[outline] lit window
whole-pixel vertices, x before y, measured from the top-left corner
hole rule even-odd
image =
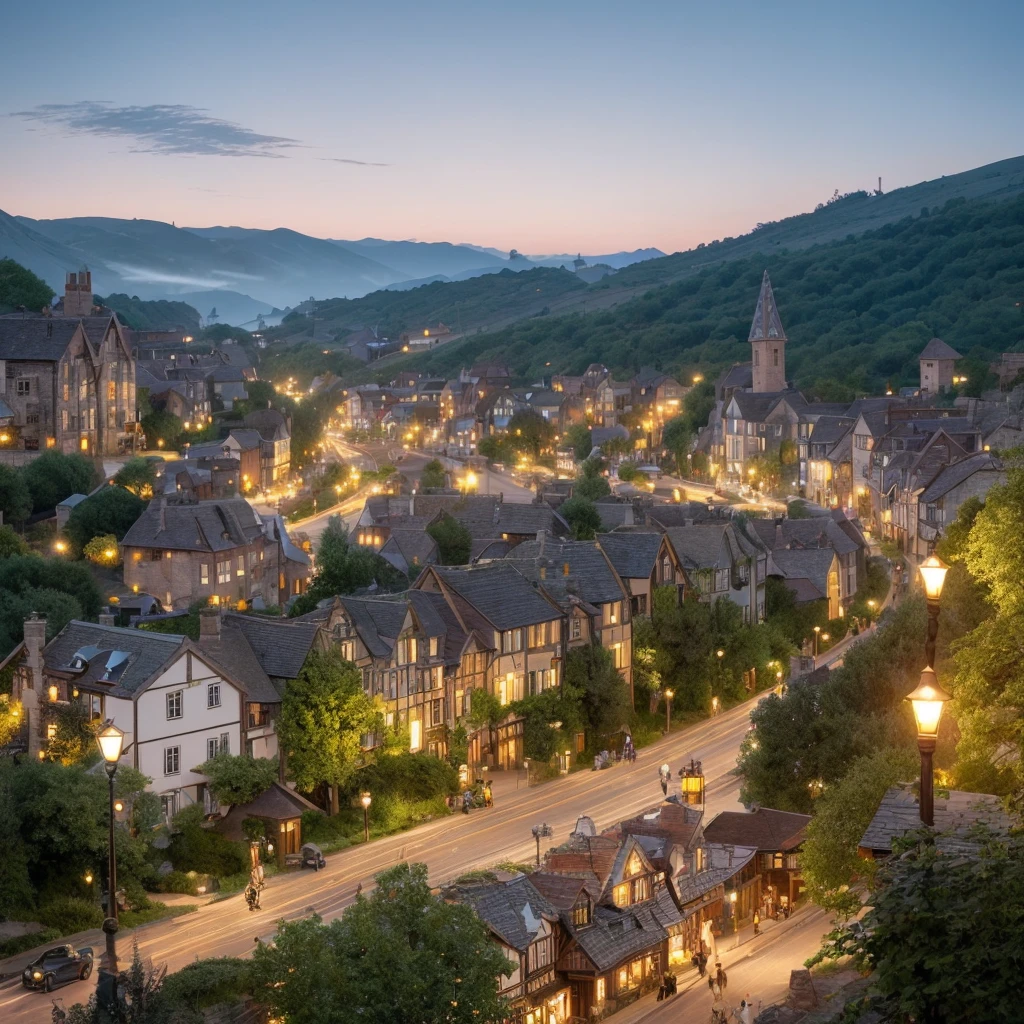
[[[210,579],[209,568],[209,564],[200,564],[200,583],[205,586],[209,585]]]
[[[245,577],[245,556],[240,554],[237,558],[237,568],[236,573],[237,577]]]

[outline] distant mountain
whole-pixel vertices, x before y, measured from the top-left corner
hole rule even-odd
[[[596,264],[604,264],[617,269],[637,263],[666,256],[667,254],[656,248],[636,249],[631,252],[621,251],[616,253],[603,255],[595,255],[581,254],[583,258],[590,267]],[[527,259],[536,265],[551,266],[564,266],[571,267],[577,256],[573,254],[562,254],[560,255],[528,255]]]
[[[397,271],[406,279],[421,279],[443,277],[450,278],[468,271],[479,273],[510,268],[507,254],[503,257],[446,242],[429,243],[406,241],[390,241],[372,238],[365,238],[357,241],[339,240],[334,243],[370,259],[383,263]]]

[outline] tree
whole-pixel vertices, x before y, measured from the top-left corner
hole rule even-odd
[[[11,258],[1,258],[0,263],[0,312],[10,312],[20,306],[33,312],[38,312],[49,305],[55,293],[41,278]]]
[[[523,409],[514,413],[508,424],[507,435],[509,447],[514,451],[527,453],[535,459],[539,456],[542,450],[547,448],[552,444],[554,436],[554,426],[534,409]]]
[[[832,933],[831,940],[814,960],[852,957],[855,966],[871,972],[871,986],[857,1009],[876,1011],[872,1019],[943,1024],[965,1021],[1010,1020],[1020,1018],[1019,943],[1006,940],[1019,929],[1020,908],[1024,902],[1024,838],[1018,833],[1007,836],[976,834],[977,847],[969,855],[955,856],[943,852],[935,834],[923,830],[905,836],[879,870],[870,909],[861,921]]]
[[[248,399],[254,409],[264,408],[273,406],[277,394],[272,383],[265,380],[247,381],[246,388]]]
[[[29,550],[27,545],[15,531],[13,528],[7,525],[2,525],[0,528],[0,559],[14,556],[27,554]]]
[[[629,462],[623,462],[618,466],[617,474],[620,480],[624,482],[629,483],[637,479],[641,475],[635,463]]]
[[[447,478],[444,467],[439,460],[433,459],[426,463],[422,469],[419,484],[421,490],[432,489],[442,489],[446,486]]]
[[[819,798],[802,848],[801,863],[808,894],[817,905],[830,912],[849,917],[861,908],[862,901],[855,887],[871,880],[874,862],[858,855],[859,842],[887,790],[898,782],[914,777],[918,766],[914,752],[909,748],[883,748],[852,761],[845,776],[835,785],[826,787]]]
[[[607,736],[628,722],[632,709],[630,690],[614,665],[610,653],[599,644],[586,644],[569,650],[565,662],[563,689],[570,694],[578,694],[583,720],[590,734],[590,742]]]
[[[83,548],[83,556],[93,564],[114,567],[121,564],[121,554],[116,536],[112,534],[104,534],[92,538]]]
[[[86,494],[95,486],[97,474],[91,461],[79,454],[64,454],[52,449],[42,453],[23,468],[21,473],[32,497],[34,512],[53,509],[57,504],[73,494]]]
[[[504,461],[508,458],[510,450],[505,437],[496,435],[488,435],[481,438],[477,444],[477,453],[490,461]]]
[[[47,757],[64,765],[79,764],[95,752],[96,732],[83,705],[76,703],[70,703],[56,709],[52,714],[51,723],[56,727],[47,744]]]
[[[46,619],[46,636],[48,642],[72,619],[84,617],[82,605],[73,594],[46,587],[39,588],[30,586],[23,590],[0,590],[0,651],[9,652],[23,639],[23,625],[25,620],[34,614]],[[9,558],[6,563],[21,561],[21,558]],[[26,555],[26,560],[43,561]],[[0,572],[0,579],[7,575]]]
[[[611,489],[607,479],[599,475],[589,476],[585,475],[578,478],[574,486],[573,497],[593,502],[610,494]]]
[[[574,459],[577,463],[581,463],[589,457],[593,447],[590,428],[584,423],[577,423],[570,427],[563,436],[562,440],[564,445],[573,448]]]
[[[91,541],[96,536],[112,534],[120,541],[145,510],[147,504],[134,494],[118,486],[108,486],[80,503],[72,510],[64,531],[80,551]]]
[[[688,463],[687,456],[692,450],[694,435],[689,416],[684,413],[668,421],[663,428],[662,437],[662,445],[674,455],[679,475],[685,476],[688,469]]]
[[[376,875],[376,887],[369,897],[360,895],[341,917],[325,925],[318,916],[280,924],[273,945],[258,944],[253,956],[255,989],[276,1014],[295,1024],[330,1024],[354,1018],[366,1024],[393,1024],[397,1021],[472,1024],[503,1019],[507,1010],[498,995],[498,978],[512,969],[471,907],[432,894],[425,864],[402,864]]]
[[[171,413],[164,410],[154,410],[142,418],[141,425],[148,444],[151,448],[160,447],[175,448],[183,431],[183,422]]]
[[[575,495],[560,505],[558,511],[561,516],[569,525],[573,532],[573,537],[577,540],[593,540],[602,525],[599,511],[594,501]]]
[[[244,755],[233,755],[229,753],[220,753],[193,769],[197,773],[207,776],[210,791],[221,804],[232,805],[247,804],[271,787],[278,777],[278,761],[268,758],[255,758]]]
[[[153,488],[155,481],[155,472],[153,463],[143,457],[134,457],[124,464],[113,477],[114,484],[124,488],[142,499],[150,499],[153,495]]]
[[[445,565],[464,565],[469,563],[472,539],[468,530],[451,515],[444,513],[440,519],[428,526],[426,532],[438,544],[440,564]]]
[[[376,705],[364,694],[360,672],[333,649],[328,652],[311,651],[296,680],[286,690],[277,727],[280,746],[285,755],[288,774],[307,793],[323,783],[331,786],[331,814],[339,810],[338,788],[344,785],[362,763],[361,735],[372,729],[378,715]]]
[[[22,475],[19,471],[0,462],[0,511],[4,523],[22,524],[32,512],[32,500],[31,495]]]

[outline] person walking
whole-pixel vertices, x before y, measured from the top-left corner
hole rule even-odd
[[[473,800],[473,795],[471,790],[467,789],[463,795],[463,813],[469,815]]]
[[[490,780],[485,783],[483,791],[485,807],[493,807],[493,797]]]
[[[753,916],[753,931],[755,936],[760,935],[760,915],[759,911],[755,909]]]
[[[727,975],[719,961],[716,965],[716,969],[715,980],[722,993],[724,993],[728,985]]]
[[[667,792],[670,775],[670,766],[666,763],[661,766],[659,770],[660,781],[663,794],[667,796]]]

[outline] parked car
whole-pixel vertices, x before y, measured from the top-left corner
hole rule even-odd
[[[42,989],[50,993],[58,984],[78,980],[85,980],[90,976],[93,966],[93,950],[90,946],[77,949],[70,945],[62,945],[48,950],[27,966],[22,975],[22,982],[25,987],[31,989]]]

